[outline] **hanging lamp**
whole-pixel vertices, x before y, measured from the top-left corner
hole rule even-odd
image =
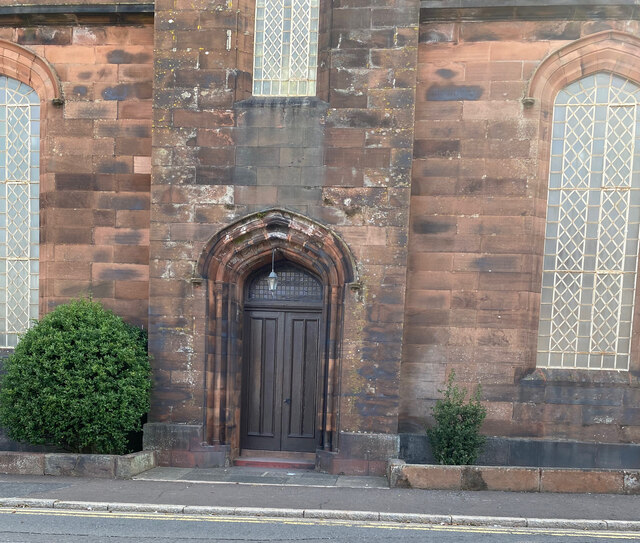
[[[272,269],[270,273],[267,278],[268,285],[269,291],[275,291],[277,287],[278,278],[276,272],[275,274],[274,265],[275,253],[275,249],[273,249],[272,252]]]

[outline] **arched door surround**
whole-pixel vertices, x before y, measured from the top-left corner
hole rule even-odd
[[[197,271],[206,281],[207,305],[205,402],[206,408],[205,420],[207,441],[215,445],[229,445],[234,457],[239,450],[241,432],[243,325],[245,283],[253,272],[271,263],[273,249],[277,251],[278,258],[308,271],[322,282],[323,339],[321,347],[322,385],[320,433],[320,445],[325,451],[335,448],[338,428],[340,351],[344,305],[345,286],[356,279],[353,255],[345,243],[331,230],[302,215],[278,209],[272,209],[250,215],[221,230],[206,245],[198,262]]]

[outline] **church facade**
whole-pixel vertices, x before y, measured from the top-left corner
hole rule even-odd
[[[449,372],[469,391],[480,383],[488,415],[482,431],[491,437],[484,463],[589,467],[638,467],[640,431],[640,322],[636,305],[640,211],[640,8],[631,0],[613,2],[428,0],[172,0],[110,1],[5,0],[0,7],[0,335],[8,353],[30,320],[73,297],[89,294],[131,322],[148,328],[153,370],[152,403],[144,433],[145,448],[155,449],[163,466],[225,466],[247,450],[314,454],[319,469],[343,473],[382,474],[389,458],[429,461],[424,428]]]

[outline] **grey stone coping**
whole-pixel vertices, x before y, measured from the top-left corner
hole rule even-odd
[[[47,453],[0,451],[0,473],[16,475],[49,475],[128,479],[156,466],[156,455],[154,451],[142,451],[124,455],[79,454],[69,453]]]
[[[387,474],[390,487],[436,490],[474,490],[565,493],[591,493],[640,495],[640,470],[626,469],[593,469],[497,466],[467,466],[424,464],[406,464],[403,460],[391,459],[388,463]]]

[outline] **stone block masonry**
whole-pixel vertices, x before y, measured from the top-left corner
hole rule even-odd
[[[500,439],[527,440],[491,450],[506,463],[517,457],[542,466],[552,456],[560,465],[572,460],[586,467],[628,467],[630,448],[615,447],[640,440],[639,384],[640,335],[632,333],[630,372],[535,369],[553,100],[560,87],[601,70],[638,82],[638,8],[630,5],[557,0],[535,4],[461,0],[452,9],[439,0],[320,0],[318,28],[317,91],[314,96],[253,97],[254,1],[168,0],[125,2],[12,0],[0,7],[0,72],[32,84],[41,95],[41,182],[40,314],[71,297],[90,294],[132,323],[149,326],[149,348],[154,357],[152,404],[145,439],[162,464],[215,466],[239,455],[242,421],[245,284],[255,271],[269,266],[272,253],[314,273],[324,284],[317,401],[313,408],[321,429],[318,467],[332,471],[379,473],[400,448],[408,459],[421,456],[397,435],[422,431],[450,370],[467,390],[481,383],[488,414],[483,431]],[[550,488],[559,483],[551,474],[544,483]],[[443,484],[452,484],[455,474],[442,475]],[[518,485],[528,486],[528,471]]]
[[[190,2],[167,0],[156,4],[155,81],[151,216],[151,292],[158,293],[150,302],[150,347],[155,356],[158,380],[150,416],[152,422],[202,424],[215,383],[205,381],[207,366],[216,362],[207,355],[207,302],[214,294],[214,283],[190,281],[207,240],[223,228],[249,214],[275,207],[298,213],[332,229],[351,248],[358,263],[359,290],[347,291],[340,363],[339,423],[339,431],[396,433],[397,427],[399,376],[406,259],[417,44],[418,2],[399,0],[390,5],[337,3],[333,8],[323,1],[320,8],[318,96],[299,98],[251,97],[254,4],[242,0],[231,7],[211,1]],[[231,49],[226,48],[227,31],[231,32]],[[227,394],[239,394],[238,383]],[[187,200],[179,195],[184,191],[191,195]]]
[[[448,372],[454,369],[458,380],[468,389],[481,382],[488,415],[482,432],[496,436],[607,443],[634,443],[637,439],[640,420],[631,398],[637,397],[638,383],[634,373],[557,370],[535,370],[547,191],[548,143],[553,93],[561,89],[556,70],[538,74],[538,85],[546,85],[544,95],[537,93],[534,102],[526,101],[532,77],[545,58],[565,57],[555,52],[579,39],[570,49],[575,56],[597,57],[606,43],[626,42],[613,34],[635,32],[638,22],[630,10],[575,11],[568,21],[563,6],[548,6],[537,14],[522,8],[504,8],[492,5],[481,9],[446,10],[438,3],[424,4],[419,44],[407,282],[399,427],[402,433],[422,431]],[[569,82],[580,78],[580,70],[597,69],[585,64],[563,70]],[[583,446],[580,462],[598,462],[594,451]],[[627,64],[620,61],[617,70],[629,76]]]
[[[153,48],[152,14],[128,15],[128,24],[119,24],[107,14],[98,23],[83,15],[72,24],[43,14],[40,26],[16,23],[16,16],[4,15],[0,12],[0,38],[27,48],[48,62],[59,78],[64,104],[42,108],[41,129],[41,246],[40,250],[41,296],[41,314],[73,297],[90,295],[132,323],[146,326],[148,290],[150,157],[151,153],[151,79]]]

